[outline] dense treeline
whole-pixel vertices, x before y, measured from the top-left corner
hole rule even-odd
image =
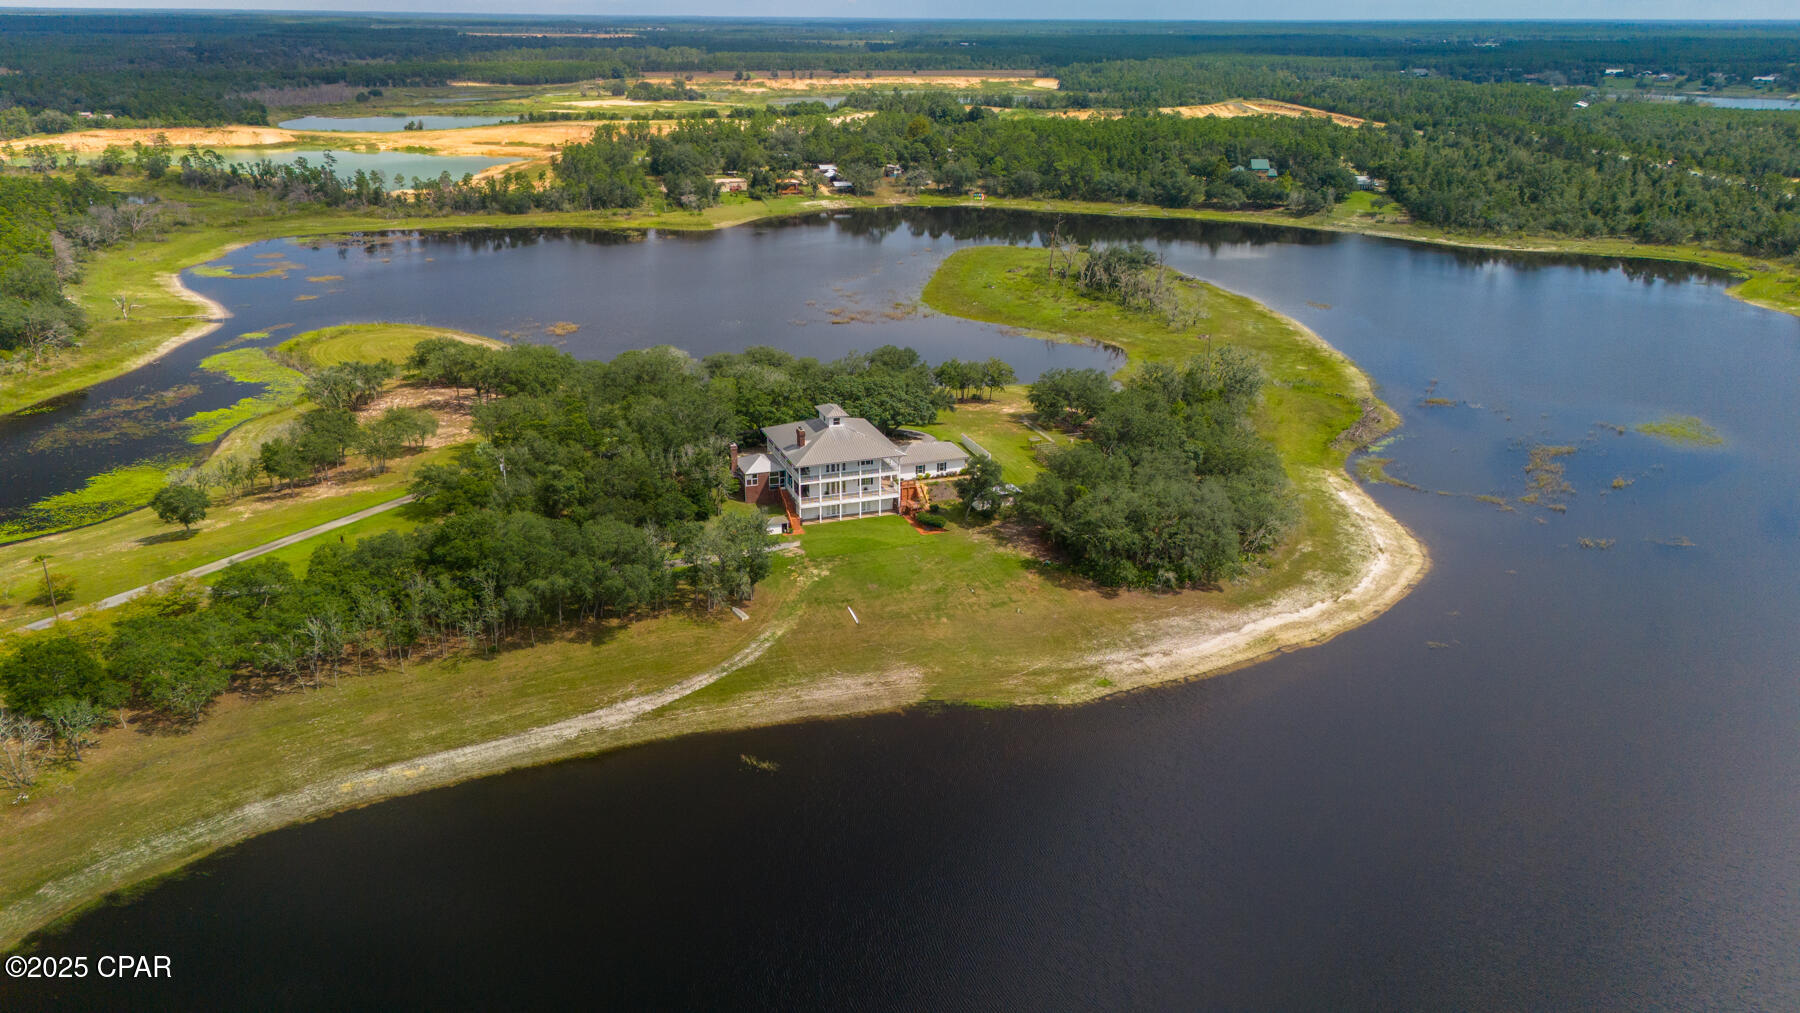
[[[1359,74],[1422,67],[1444,76],[1482,82],[1533,78],[1592,83],[1609,67],[1736,81],[1771,73],[1800,74],[1794,31],[1781,27],[1730,25],[1627,26],[1566,24],[1343,25],[1174,24],[1151,27],[1125,22],[736,22],[675,19],[658,24],[579,18],[506,20],[176,13],[149,14],[11,14],[0,22],[0,108],[108,113],[146,124],[265,123],[268,111],[260,95],[312,85],[439,85],[455,78],[524,85],[691,71],[826,74],[975,69],[1069,73],[1075,91],[1102,90],[1068,68],[1102,61],[1253,56],[1260,62],[1329,61]]]
[[[114,195],[83,172],[68,178],[0,174],[0,363],[22,354],[28,363],[50,349],[73,340],[85,328],[85,315],[65,296],[64,285],[77,277],[80,258],[89,251],[148,228],[156,212],[140,206],[121,211]]]
[[[1089,439],[1050,451],[1045,473],[1024,489],[1017,502],[1022,515],[1038,523],[1077,570],[1106,585],[1176,587],[1209,584],[1237,573],[1258,554],[1272,547],[1294,516],[1286,478],[1272,447],[1253,432],[1247,420],[1261,386],[1261,371],[1249,356],[1227,345],[1179,365],[1149,364],[1135,372],[1117,392],[1098,370],[1057,371],[1032,386],[1032,402],[1042,418],[1080,427]]]
[[[717,202],[714,176],[745,176],[752,196],[772,196],[788,178],[816,186],[815,165],[834,162],[857,193],[873,192],[887,174],[899,188],[1152,204],[1164,207],[1285,208],[1304,214],[1324,209],[1356,189],[1358,172],[1383,180],[1389,194],[1422,223],[1469,231],[1627,237],[1654,243],[1699,242],[1783,257],[1800,250],[1800,205],[1788,174],[1800,174],[1800,118],[1630,102],[1578,109],[1541,87],[1397,79],[1386,89],[1369,82],[1328,81],[1289,97],[1393,117],[1385,126],[1345,127],[1314,117],[1187,118],[1151,113],[1088,119],[998,115],[939,93],[890,93],[866,100],[874,114],[856,119],[755,110],[738,117],[688,119],[661,135],[643,123],[603,127],[586,143],[569,145],[541,178],[510,173],[476,182],[415,181],[412,193],[394,198],[374,175],[337,179],[329,166],[227,166],[198,152],[183,160],[183,179],[212,189],[242,186],[335,205],[397,203],[439,212],[633,208],[658,199],[691,210]],[[1271,162],[1273,179],[1244,168],[1257,157]]]
[[[726,448],[733,441],[760,439],[759,426],[811,416],[818,402],[834,401],[888,429],[931,422],[949,397],[914,350],[887,346],[825,364],[761,346],[699,362],[670,347],[628,352],[608,362],[581,361],[540,345],[493,350],[446,338],[418,344],[405,366],[410,379],[469,396],[478,440],[446,463],[423,466],[412,488],[426,521],[407,533],[391,533],[315,550],[301,574],[279,560],[259,559],[226,569],[207,597],[182,591],[129,607],[109,633],[47,634],[26,639],[0,666],[0,687],[15,735],[46,727],[77,754],[86,734],[119,707],[136,706],[178,721],[193,720],[233,682],[310,683],[371,665],[401,665],[421,654],[492,649],[575,622],[634,617],[685,605],[710,609],[746,598],[770,569],[763,517],[752,512],[721,512],[731,479]],[[397,408],[359,425],[356,414],[394,373],[391,365],[346,363],[313,371],[304,388],[316,406],[264,446],[252,466],[277,482],[301,481],[360,452],[377,467],[431,431],[431,420]],[[158,514],[187,526],[205,517],[207,490],[192,483],[165,488]],[[254,471],[212,471],[208,489],[254,480]]]

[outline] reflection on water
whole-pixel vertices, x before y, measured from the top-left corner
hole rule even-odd
[[[1196,225],[1067,219],[1066,234],[1153,242],[1173,266],[1254,296],[1307,324],[1363,365],[1407,422],[1384,456],[1422,491],[1377,486],[1372,492],[1431,547],[1434,569],[1417,591],[1376,623],[1231,675],[1068,710],[939,710],[691,738],[434,791],[264,836],[41,943],[42,953],[170,952],[184,974],[154,989],[92,979],[32,990],[0,980],[0,1005],[460,1006],[609,1003],[636,1007],[1399,1008],[1793,1008],[1800,1003],[1800,751],[1800,580],[1800,321],[1729,300],[1721,278],[1680,268],[1474,254],[1366,239]],[[297,251],[296,256],[393,283],[285,304],[303,280],[198,281],[264,322],[303,316],[330,300],[395,315],[517,329],[581,313],[584,355],[610,340],[745,343],[775,329],[845,347],[932,325],[929,315],[860,327],[823,324],[829,304],[910,292],[957,243],[1027,240],[1053,223],[1022,215],[897,212],[599,246],[564,235],[429,239]],[[1675,448],[1632,428],[1667,414],[1698,415],[1727,437],[1719,449]],[[1562,510],[1523,501],[1535,448],[1561,447]],[[744,753],[777,762],[775,772],[745,766]]]

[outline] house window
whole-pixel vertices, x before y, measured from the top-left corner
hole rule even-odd
[[[843,468],[843,464],[825,464],[822,469],[824,474],[831,475],[839,474]]]
[[[938,462],[936,466],[938,474],[943,474],[947,472],[948,465],[947,462]]]
[[[916,466],[916,470],[915,472],[916,476],[924,476],[926,473],[926,465],[920,464]]]
[[[744,484],[747,486],[754,486],[759,484],[760,480],[760,476],[752,474],[752,475],[745,475]]]

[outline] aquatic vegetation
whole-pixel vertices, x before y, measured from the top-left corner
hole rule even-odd
[[[1440,407],[1456,406],[1459,402],[1457,400],[1439,397],[1426,397],[1420,403],[1425,406]]]
[[[559,321],[546,325],[545,329],[546,333],[556,336],[565,336],[579,331],[580,325],[576,323],[567,321]]]
[[[327,283],[340,281],[344,280],[344,275],[326,274],[325,275],[309,276],[305,280],[310,283]]]
[[[1719,433],[1704,421],[1694,416],[1680,415],[1668,415],[1658,420],[1637,424],[1634,428],[1637,432],[1657,438],[1673,445],[1691,447],[1712,447],[1722,445],[1725,441]]]
[[[1596,538],[1582,537],[1578,539],[1578,546],[1583,549],[1600,550],[1611,549],[1616,543],[1616,539],[1608,538]]]
[[[285,278],[288,271],[302,266],[293,262],[272,262],[263,266],[262,270],[250,273],[238,273],[231,265],[202,265],[191,269],[192,273],[199,277],[237,279],[241,280],[271,278]]]
[[[0,543],[11,542],[91,524],[141,508],[165,482],[168,470],[182,463],[178,460],[149,460],[123,466],[89,478],[83,488],[42,499],[0,523]]]
[[[1543,505],[1557,512],[1567,511],[1561,500],[1574,492],[1574,488],[1565,478],[1566,467],[1559,459],[1577,452],[1575,446],[1538,444],[1530,448],[1525,471],[1528,477],[1528,492],[1519,498],[1521,502]]]
[[[1419,486],[1393,476],[1385,469],[1391,463],[1393,458],[1370,456],[1356,458],[1354,466],[1357,477],[1366,482],[1386,484],[1419,491]]]
[[[1621,490],[1628,487],[1635,482],[1635,479],[1628,478],[1624,476],[1616,476],[1611,483],[1611,489],[1616,490]]]
[[[759,758],[749,754],[740,754],[740,760],[747,766],[757,770],[773,773],[779,770],[780,766],[778,762]]]
[[[197,444],[211,443],[239,424],[259,415],[289,406],[298,400],[304,379],[300,372],[277,362],[264,350],[244,348],[217,353],[201,361],[202,368],[222,373],[239,382],[264,384],[266,390],[261,394],[243,398],[228,407],[197,413],[182,421],[189,428],[188,441]]]
[[[167,410],[200,392],[197,384],[184,384],[139,396],[116,398],[82,413],[74,419],[39,434],[29,445],[33,452],[51,451],[154,436],[167,430]]]

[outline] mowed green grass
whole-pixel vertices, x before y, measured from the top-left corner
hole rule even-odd
[[[418,342],[431,338],[446,337],[488,347],[501,347],[503,342],[463,331],[412,324],[383,322],[341,325],[306,332],[281,343],[276,350],[279,355],[306,368],[326,367],[346,362],[376,362],[385,360],[402,366]]]
[[[353,545],[363,538],[391,532],[408,532],[424,523],[420,515],[409,505],[392,509],[268,553],[265,558],[283,561],[288,564],[296,575],[304,575],[313,551],[328,544]]]
[[[943,440],[962,443],[965,436],[974,440],[1000,464],[1006,481],[1023,486],[1042,471],[1036,449],[1047,442],[1032,432],[1023,419],[1032,411],[1025,399],[1025,387],[1020,385],[993,392],[992,400],[960,402],[952,409],[941,410],[937,423],[917,428]],[[1057,445],[1067,445],[1068,436],[1046,429]]]

